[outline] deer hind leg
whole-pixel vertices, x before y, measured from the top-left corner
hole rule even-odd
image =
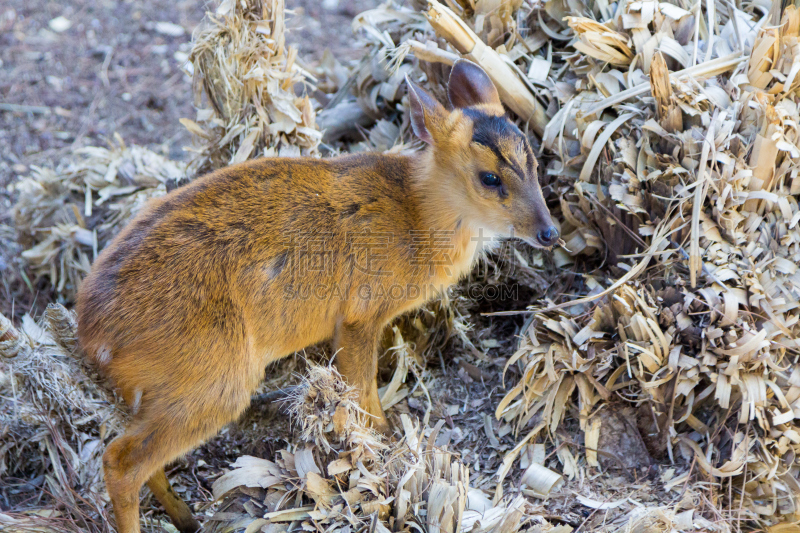
[[[170,517],[173,524],[181,533],[194,533],[200,530],[201,527],[199,523],[194,517],[189,507],[174,491],[166,475],[163,466],[153,474],[147,482],[148,487],[156,498],[162,505],[167,513]]]
[[[377,380],[377,346],[382,328],[375,326],[352,325],[342,324],[337,333],[335,343],[337,366],[347,383],[359,390],[361,408],[368,412],[373,418],[372,423],[375,429],[386,434],[390,434],[390,426],[382,407],[378,393]]]
[[[157,428],[150,428],[146,422],[134,422],[128,430],[109,445],[103,457],[104,476],[107,490],[111,500],[119,533],[140,533],[139,517],[139,491],[144,482],[159,468],[168,461],[161,449],[165,446],[159,437]]]
[[[126,432],[110,444],[103,457],[105,482],[113,507],[119,533],[139,533],[139,492],[145,481],[171,517],[176,527],[183,533],[195,532],[200,526],[192,516],[188,507],[172,490],[163,471],[164,466],[191,450],[218,432],[221,427],[237,418],[249,403],[249,390],[232,384],[211,383],[199,389],[217,392],[203,397],[189,396],[145,402]]]

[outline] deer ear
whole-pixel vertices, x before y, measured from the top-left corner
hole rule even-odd
[[[411,114],[411,124],[415,134],[422,140],[429,144],[433,144],[433,138],[431,134],[431,127],[434,121],[445,113],[444,107],[431,95],[426,91],[414,83],[406,75]]]
[[[448,95],[451,105],[455,108],[463,108],[486,104],[502,106],[498,92],[494,84],[484,70],[476,64],[464,59],[459,59],[453,65],[448,83]]]

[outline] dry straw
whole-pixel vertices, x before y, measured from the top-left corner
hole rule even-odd
[[[26,314],[20,330],[0,314],[0,442],[0,477],[11,484],[12,480],[26,480],[30,486],[17,492],[38,494],[39,503],[28,512],[0,513],[0,531],[103,531],[103,524],[108,522],[107,499],[102,476],[102,456],[105,446],[120,431],[126,416],[113,393],[80,355],[77,348],[75,315],[60,305],[54,304],[48,307],[41,326]]]
[[[798,10],[790,5],[779,20],[758,9],[741,11],[732,6],[715,16],[711,34],[678,5],[630,2],[602,23],[609,33],[593,24],[569,22],[578,35],[587,77],[574,80],[575,92],[550,123],[544,146],[567,152],[558,182],[568,251],[557,251],[557,260],[565,266],[597,248],[585,236],[600,237],[611,268],[592,290],[598,294],[555,310],[539,309],[514,361],[524,376],[498,408],[498,416],[515,420],[521,432],[538,411],[546,425],[537,429],[554,434],[569,400],[577,395],[581,425],[588,437],[598,406],[613,396],[649,405],[670,460],[694,460],[700,473],[721,488],[710,490],[724,507],[738,506],[749,519],[796,520],[800,498],[796,454],[800,449],[800,372],[798,368],[798,211],[797,85]],[[600,291],[615,280],[614,267],[636,273],[612,291]],[[669,70],[695,69],[692,77],[671,76]],[[628,39],[636,55],[617,54]],[[586,49],[582,33],[591,32],[594,50]],[[645,90],[618,96],[645,81]]]
[[[227,494],[210,531],[230,531],[233,527],[256,531],[270,531],[294,523],[304,530],[349,531],[365,530],[382,532],[410,530],[443,532],[506,533],[517,531],[529,519],[526,501],[522,497],[495,506],[485,493],[469,486],[469,468],[445,447],[435,445],[442,423],[438,424],[428,436],[407,414],[401,417],[403,438],[389,445],[365,425],[367,417],[358,407],[355,393],[331,367],[311,366],[290,407],[303,439],[293,451],[283,450],[272,460],[243,456],[233,464],[233,469],[214,483],[214,494],[217,499]],[[548,531],[552,526],[539,517],[537,523]]]
[[[88,147],[77,150],[71,158],[55,168],[34,167],[31,175],[15,184],[19,196],[13,210],[14,220],[18,240],[25,248],[22,255],[36,276],[48,279],[59,296],[69,302],[74,299],[79,282],[89,271],[91,263],[97,255],[150,198],[166,194],[168,184],[175,185],[185,176],[186,164],[170,161],[150,150],[139,146],[126,146],[120,137],[116,137],[115,142],[107,147]]]
[[[188,67],[193,76],[195,103],[199,108],[195,122],[185,117],[180,121],[195,137],[196,145],[192,150],[197,152],[189,170],[196,175],[230,164],[243,162],[254,157],[314,155],[322,135],[315,126],[315,111],[310,98],[295,94],[296,87],[314,79],[297,64],[297,48],[286,45],[285,29],[285,8],[283,0],[254,0],[247,2],[224,0],[195,33]]]

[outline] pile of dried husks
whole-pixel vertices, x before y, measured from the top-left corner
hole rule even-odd
[[[529,520],[528,503],[522,496],[495,506],[483,491],[469,487],[469,470],[447,446],[437,446],[436,441],[445,420],[440,421],[428,435],[406,415],[401,415],[403,438],[390,444],[366,427],[367,415],[358,408],[357,392],[345,385],[335,369],[310,365],[305,379],[291,400],[290,409],[301,430],[302,443],[293,451],[285,450],[272,460],[243,456],[233,465],[233,469],[214,483],[214,495],[217,499],[230,492],[209,531],[217,532],[245,529],[249,531],[287,531],[297,529],[309,531],[439,531],[446,533],[461,531],[508,533],[516,531]],[[538,527],[540,531],[569,531],[561,527],[554,527],[541,518],[525,525]]]
[[[386,334],[397,367],[381,398],[389,406],[412,397],[428,405],[421,423],[402,413],[398,442],[386,442],[369,432],[349,390],[329,367],[312,367],[290,406],[301,426],[293,445],[271,458],[242,457],[213,487],[222,504],[205,526],[213,531],[543,531],[644,532],[762,530],[787,533],[800,530],[800,421],[800,226],[800,111],[800,11],[775,1],[705,2],[634,0],[434,0],[385,5],[357,16],[352,26],[370,45],[371,53],[350,71],[330,56],[310,74],[298,66],[296,52],[285,44],[282,0],[224,1],[196,36],[190,64],[200,108],[196,121],[183,120],[198,142],[188,175],[262,155],[316,154],[322,138],[332,150],[418,150],[409,128],[403,79],[406,73],[443,100],[449,64],[463,56],[483,66],[500,89],[501,97],[542,155],[542,181],[566,243],[551,254],[508,248],[498,263],[517,262],[513,279],[548,297],[527,310],[517,352],[507,356],[504,399],[488,411],[517,442],[492,472],[470,470],[441,422],[428,426],[433,408],[421,354],[437,321],[425,314]],[[94,255],[149,196],[166,192],[166,182],[184,177],[185,169],[138,148],[91,149],[58,172],[41,169],[21,184],[16,226],[32,267],[68,298]],[[620,405],[632,416],[656,468],[642,472],[607,447],[608,438],[621,437]],[[293,91],[316,76],[329,96],[318,120],[334,133],[324,138],[317,127],[315,103]],[[19,368],[0,381],[4,397],[17,385]],[[51,420],[97,420],[58,411]],[[477,352],[458,323],[466,354]],[[546,269],[570,283],[547,283]],[[500,268],[477,281],[511,275]],[[497,442],[488,415],[484,431]],[[417,343],[402,339],[416,327]],[[93,432],[80,446],[107,435]],[[43,431],[33,442],[53,442]]]
[[[800,462],[800,366],[798,360],[800,277],[798,270],[800,236],[798,118],[800,55],[800,12],[793,6],[750,4],[744,11],[731,4],[708,4],[707,11],[667,3],[629,2],[595,20],[567,17],[579,53],[563,57],[575,75],[558,81],[564,102],[545,132],[544,147],[560,154],[561,163],[550,166],[561,202],[566,249],[556,252],[556,261],[567,268],[585,254],[603,253],[608,269],[586,277],[588,298],[539,308],[514,359],[524,376],[497,409],[497,415],[516,422],[529,440],[540,430],[554,434],[568,403],[577,399],[586,448],[585,467],[597,466],[598,413],[612,397],[647,406],[668,460],[693,464],[693,468],[665,482],[670,488],[694,475],[706,480],[708,499],[734,517],[766,525],[775,520],[794,522],[800,518]],[[530,419],[541,420],[542,427],[527,430]]]
[[[185,163],[171,161],[141,146],[126,146],[118,136],[109,148],[88,147],[77,150],[75,156],[55,169],[34,167],[32,175],[16,183],[19,196],[13,212],[18,241],[26,248],[22,253],[34,275],[47,277],[59,296],[69,302],[74,300],[79,282],[89,271],[91,263],[98,254],[150,198],[166,194],[168,186],[174,187],[184,179],[186,167]]]
[[[13,498],[32,499],[44,505],[33,504],[30,513],[0,514],[0,531],[87,531],[87,523],[108,524],[109,504],[102,477],[102,456],[105,446],[121,431],[127,412],[97,373],[78,355],[75,314],[58,304],[51,304],[45,312],[41,326],[26,314],[18,330],[0,313],[0,453],[0,479],[28,480],[26,484],[18,485],[11,493]]]
[[[196,138],[195,156],[190,167],[191,174],[197,175],[231,164],[258,157],[315,155],[322,133],[315,126],[315,111],[309,96],[296,96],[295,91],[298,85],[313,81],[313,77],[297,64],[297,48],[287,45],[285,37],[285,9],[283,0],[223,0],[213,14],[208,14],[203,26],[197,30],[187,67],[193,78],[197,120],[181,119],[182,123]]]

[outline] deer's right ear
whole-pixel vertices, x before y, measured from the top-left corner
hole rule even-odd
[[[434,128],[437,121],[445,112],[444,107],[431,95],[426,91],[414,83],[406,75],[406,81],[408,88],[411,116],[411,124],[414,131],[418,138],[429,144],[433,144],[433,137],[430,130]]]
[[[500,114],[504,112],[498,92],[490,77],[480,66],[466,59],[457,59],[454,64],[448,82],[448,95],[451,105],[455,108],[465,108],[487,104],[498,107]]]

